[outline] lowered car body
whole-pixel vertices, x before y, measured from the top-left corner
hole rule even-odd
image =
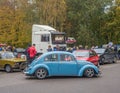
[[[54,52],[50,52],[43,54],[32,62],[24,71],[25,75],[30,76],[35,76],[39,79],[43,79],[47,77],[54,76],[81,76],[92,77],[99,74],[99,69],[93,64],[87,61],[77,61],[73,54],[68,52],[60,51],[52,51]]]

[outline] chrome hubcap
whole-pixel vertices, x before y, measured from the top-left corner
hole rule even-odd
[[[93,77],[94,75],[94,70],[92,69],[88,69],[87,68],[86,73],[88,77]]]
[[[10,72],[11,69],[10,66],[6,66],[6,69],[4,69],[8,72]]]
[[[38,70],[37,71],[37,77],[42,79],[43,78],[47,77],[46,76],[46,71],[44,69],[40,69]]]

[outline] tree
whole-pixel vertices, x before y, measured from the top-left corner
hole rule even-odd
[[[24,20],[26,16],[24,11],[22,9],[20,5],[21,3],[19,1],[15,0],[11,1],[13,0],[9,1],[11,0],[4,0],[6,1],[2,2],[0,9],[0,28],[1,26],[0,31],[1,35],[0,36],[0,42],[5,43],[12,45],[19,46],[19,47],[21,46],[22,47],[29,42],[30,42],[30,38],[28,38],[29,36],[28,31],[30,30],[27,24]]]
[[[37,23],[47,25],[49,25],[57,29],[58,30],[63,31],[63,28],[64,22],[66,18],[66,4],[65,0],[35,0],[34,5],[35,7],[36,5],[35,12],[36,14],[38,18],[37,17],[38,21]]]
[[[114,5],[110,5],[112,6],[110,7],[108,12],[106,13],[104,17],[106,17],[104,19],[106,20],[102,23],[104,24],[102,27],[102,35],[106,40],[107,42],[111,41],[117,44],[120,43],[120,38],[119,40],[120,32],[120,26],[119,28],[120,22],[120,5],[119,7],[120,3],[120,0],[116,0]]]
[[[88,44],[86,45],[100,44],[101,42],[101,25],[100,27],[102,15],[104,14],[104,7],[112,0],[103,0],[105,1],[101,0],[66,0],[67,2],[67,20],[66,24],[68,25],[66,29],[70,31],[70,32],[67,33],[70,35],[72,35],[77,38],[78,44]]]

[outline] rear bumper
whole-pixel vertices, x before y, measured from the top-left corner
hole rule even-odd
[[[27,76],[33,76],[33,74],[31,74],[29,70],[27,69],[29,68],[27,68],[23,70],[23,74],[25,74]]]
[[[102,74],[100,70],[99,70],[97,74],[95,76],[99,77],[100,75],[101,77],[101,73]]]

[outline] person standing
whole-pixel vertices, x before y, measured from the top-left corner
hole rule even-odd
[[[17,50],[15,46],[13,46],[12,49],[12,51],[15,56],[16,58],[18,54],[17,51]]]
[[[55,48],[54,47],[54,51],[60,51],[60,48],[58,44],[57,44]]]
[[[0,51],[2,51],[2,46],[0,46]]]
[[[52,51],[51,45],[49,45],[47,50],[48,52]]]
[[[29,47],[27,51],[29,55],[29,61],[28,59],[29,64],[31,64],[33,60],[34,60],[37,53],[35,46],[35,44],[33,44],[33,45]]]
[[[73,51],[71,50],[73,50],[70,46],[67,51],[68,52],[72,53]]]
[[[29,60],[29,55],[28,50],[31,46],[29,43],[28,46],[25,50],[25,53],[27,61]]]

